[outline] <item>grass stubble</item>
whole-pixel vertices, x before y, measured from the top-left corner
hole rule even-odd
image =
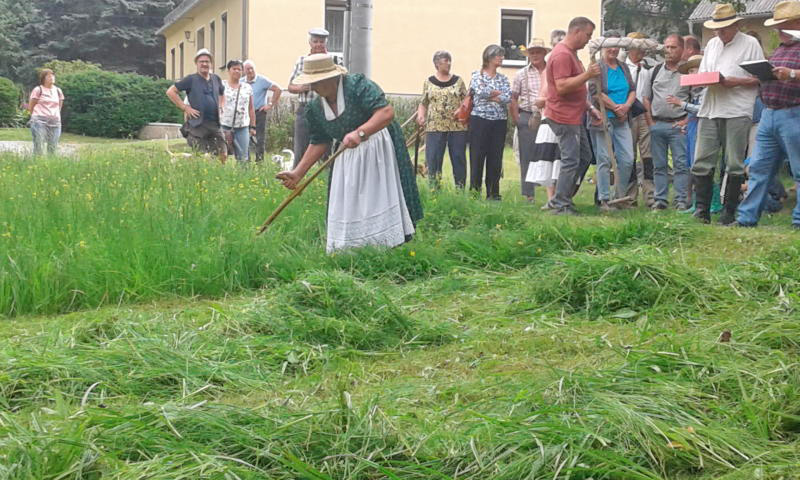
[[[4,257],[0,262],[0,307],[10,327],[0,339],[0,479],[185,478],[366,479],[657,479],[661,478],[790,479],[800,477],[800,400],[797,239],[777,229],[711,232],[673,214],[628,213],[610,218],[553,219],[515,202],[488,204],[451,191],[423,192],[427,213],[415,242],[387,252],[375,248],[325,257],[321,243],[324,188],[320,184],[295,204],[267,237],[253,239],[253,227],[282,197],[264,171],[227,169],[205,164],[171,164],[156,155],[131,161],[98,153],[81,163],[24,164],[5,157],[0,170],[4,208],[0,216]],[[719,247],[722,240],[749,252],[744,260]]]

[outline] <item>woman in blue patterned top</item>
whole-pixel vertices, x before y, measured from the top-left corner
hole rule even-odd
[[[470,189],[480,192],[484,179],[484,166],[486,171],[485,181],[488,199],[497,200],[501,199],[499,186],[502,169],[503,152],[507,128],[508,106],[511,100],[511,86],[507,77],[497,71],[504,59],[505,50],[497,45],[490,45],[484,50],[482,70],[472,73],[470,91],[473,96],[473,108],[470,118],[469,134],[470,142]]]

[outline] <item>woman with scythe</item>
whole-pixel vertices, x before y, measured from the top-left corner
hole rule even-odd
[[[303,73],[294,79],[294,83],[301,85],[308,84],[320,96],[308,105],[306,115],[311,137],[311,144],[294,170],[281,172],[277,176],[287,188],[294,189],[309,170],[325,153],[334,139],[340,141],[344,151],[333,164],[330,183],[327,223],[327,252],[370,245],[393,247],[409,241],[415,230],[415,225],[423,215],[414,173],[401,128],[394,120],[394,111],[379,86],[360,74],[348,74],[346,69],[335,64],[331,56],[326,54],[314,54],[304,60]]]

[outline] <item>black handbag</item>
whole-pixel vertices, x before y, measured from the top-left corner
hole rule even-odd
[[[636,98],[631,107],[629,111],[631,118],[635,118],[642,114],[646,113],[646,109],[642,103]]]

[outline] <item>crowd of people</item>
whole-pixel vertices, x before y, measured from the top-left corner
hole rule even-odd
[[[521,195],[533,204],[536,186],[545,187],[547,199],[540,208],[556,215],[577,215],[573,199],[593,162],[596,206],[603,212],[634,207],[640,202],[654,210],[675,208],[709,224],[712,213],[720,212],[719,221],[723,225],[756,226],[764,209],[771,210],[786,193],[776,176],[787,163],[796,183],[800,181],[800,135],[792,134],[800,123],[800,1],[781,1],[765,25],[776,29],[780,43],[770,57],[773,78],[760,80],[741,67],[742,63],[764,60],[764,51],[757,34],[741,32],[741,18],[730,4],[716,4],[712,18],[703,25],[716,33],[703,50],[695,36],[668,35],[658,49],[643,47],[643,33],[603,32],[600,53],[585,67],[577,55],[592,39],[596,26],[588,17],[573,18],[566,31],[553,31],[549,43],[535,37],[522,49],[530,62],[510,80],[500,70],[509,46],[489,45],[483,51],[481,68],[471,73],[468,81],[452,72],[453,57],[445,50],[433,54],[434,73],[424,81],[416,119],[424,133],[427,174],[433,187],[440,185],[445,151],[449,153],[455,187],[481,192],[485,187],[487,200],[501,200],[500,183],[509,116],[515,129],[515,148],[520,164]],[[312,165],[331,153],[331,145],[337,142],[346,150],[332,170],[328,214],[328,251],[370,244],[394,246],[409,240],[422,213],[415,177],[401,129],[381,88],[365,76],[349,74],[338,56],[327,54],[328,31],[320,28],[309,30],[309,53],[298,58],[286,90],[298,97],[293,138],[294,168],[277,175],[287,188],[295,188]],[[197,72],[177,81],[166,94],[185,115],[184,133],[192,147],[217,154],[224,163],[230,150],[241,164],[249,162],[252,142],[257,162],[264,159],[267,114],[280,100],[282,88],[258,72],[253,61],[229,61],[227,81],[213,73],[213,54],[204,48],[195,55]],[[54,84],[54,72],[43,70],[30,102],[35,151],[56,151],[63,94]],[[683,82],[685,75],[719,73],[717,80],[701,83]],[[800,230],[800,201],[792,213],[792,226]]]
[[[596,205],[604,212],[638,206],[640,193],[643,205],[656,211],[673,207],[709,224],[712,213],[720,213],[719,222],[724,225],[754,226],[765,209],[773,211],[786,194],[776,175],[786,165],[797,183],[800,179],[800,137],[787,133],[800,126],[800,40],[793,31],[800,30],[800,1],[782,1],[765,25],[776,29],[781,42],[769,59],[775,79],[760,81],[741,67],[743,63],[764,60],[764,50],[756,33],[740,31],[742,18],[730,4],[717,4],[711,19],[703,25],[716,33],[703,52],[696,37],[669,34],[656,52],[630,41],[623,60],[618,42],[608,41],[622,36],[620,32],[606,31],[598,60],[585,68],[576,55],[592,38],[596,25],[584,16],[573,19],[566,31],[553,31],[550,46],[534,37],[525,50],[530,62],[510,81],[497,70],[507,50],[492,44],[484,50],[482,70],[474,72],[467,87],[450,71],[452,58],[446,51],[434,54],[435,75],[426,80],[417,119],[427,133],[426,158],[429,178],[435,183],[440,181],[445,143],[449,149],[456,186],[465,186],[465,145],[469,144],[470,188],[479,192],[485,182],[487,199],[499,199],[499,180],[502,170],[502,151],[508,114],[517,130],[515,146],[520,164],[521,195],[533,203],[535,186],[545,187],[548,196],[542,208],[558,215],[577,215],[572,200],[591,163],[595,163]],[[719,81],[705,84],[681,83],[685,75],[718,71]],[[452,112],[467,99],[473,105],[468,127],[455,121]],[[800,229],[800,203],[793,209],[792,226]],[[628,39],[647,39],[643,33],[628,33]]]

